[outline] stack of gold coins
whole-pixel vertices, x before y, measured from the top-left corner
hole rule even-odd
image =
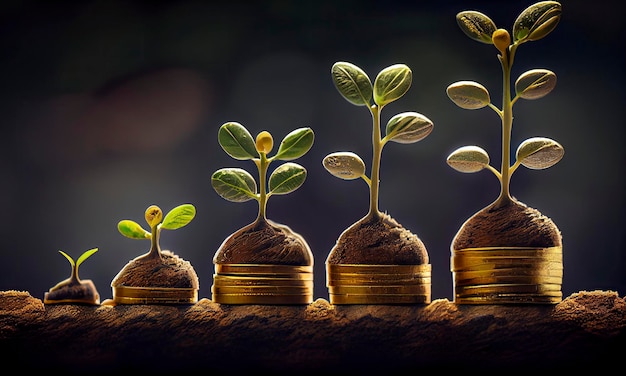
[[[562,301],[562,293],[561,289],[563,272],[562,255],[562,246],[546,248],[501,247],[470,248],[459,250],[452,250],[451,262],[454,284],[454,302],[461,304],[504,304],[517,303],[554,304]]]
[[[327,284],[331,304],[414,304],[431,303],[431,264],[413,265],[378,265],[356,264],[326,264],[327,275]]]
[[[266,264],[215,264],[215,274],[213,275],[212,300],[217,303],[228,304],[260,304],[283,305],[308,304],[313,302],[313,266],[301,266]]]
[[[113,288],[113,299],[116,304],[158,304],[162,305],[173,304],[192,304],[197,302],[198,298],[198,290],[194,288],[175,288],[153,287],[143,287],[117,286]]]

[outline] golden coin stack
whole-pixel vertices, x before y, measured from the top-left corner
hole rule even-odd
[[[173,304],[195,304],[198,300],[198,290],[193,288],[174,288],[152,287],[140,287],[118,286],[113,288],[113,299],[116,304],[160,304],[164,305]]]
[[[414,304],[431,303],[431,264],[415,265],[378,265],[356,264],[326,264],[327,275],[327,284],[331,304]]]
[[[301,266],[266,264],[216,264],[213,277],[212,300],[217,303],[228,304],[260,304],[283,305],[308,304],[313,302],[313,266]]]
[[[454,284],[454,302],[461,304],[505,304],[516,303],[555,304],[562,300],[562,293],[561,289],[563,272],[562,255],[562,246],[546,248],[500,247],[470,248],[459,250],[452,250],[451,262]]]

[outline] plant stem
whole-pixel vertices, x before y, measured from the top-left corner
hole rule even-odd
[[[379,178],[382,149],[380,122],[380,113],[382,108],[374,104],[370,107],[373,123],[372,141],[373,147],[373,151],[371,173],[370,196],[370,205],[367,217],[374,218],[381,218],[381,213],[378,206],[379,196]]]
[[[506,54],[498,56],[502,67],[503,76],[502,115],[502,149],[501,180],[501,191],[499,196],[495,203],[495,207],[501,207],[510,204],[513,200],[510,194],[511,166],[510,162],[511,148],[510,149],[513,118],[511,95],[511,85],[510,81],[512,64],[516,48],[516,45],[512,45],[506,50]]]
[[[80,284],[80,280],[78,274],[78,266],[75,262],[73,265],[72,263],[72,271],[69,284]]]
[[[152,258],[156,258],[161,259],[161,251],[159,242],[160,240],[160,229],[157,225],[152,228],[151,229],[151,248],[147,256],[147,257]]]
[[[257,221],[266,220],[266,206],[268,197],[266,185],[267,173],[269,162],[265,153],[260,151],[260,159],[254,159],[254,161],[257,166],[259,174],[259,200],[258,198],[259,206],[259,211]]]

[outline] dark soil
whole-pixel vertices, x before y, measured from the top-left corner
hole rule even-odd
[[[501,207],[497,207],[493,204],[481,210],[468,219],[461,227],[454,238],[451,247],[456,250],[479,247],[535,247],[542,248],[562,246],[562,237],[560,231],[551,219],[542,214],[538,210],[529,207],[523,203],[515,200],[508,205]]]
[[[408,305],[333,305],[321,298],[308,305],[223,305],[204,298],[194,304],[178,305],[46,305],[26,292],[0,290],[0,359],[6,374],[38,372],[87,375],[120,373],[127,374],[200,374],[227,375],[271,373],[275,375],[307,375],[318,374],[341,375],[438,375],[448,371],[459,371],[463,374],[558,374],[583,370],[591,374],[613,374],[623,368],[620,355],[626,347],[626,301],[614,291],[580,291],[553,305],[459,305],[444,299],[437,299],[428,304]]]
[[[269,220],[259,220],[237,231],[226,238],[216,253],[213,260],[215,264],[264,264],[308,266],[313,264],[313,255],[308,244],[302,236],[294,232],[287,226],[276,223]]]
[[[380,265],[420,265],[429,263],[429,257],[425,246],[418,236],[405,228],[386,213],[379,217],[364,217],[344,231],[340,236],[328,256],[327,263],[332,264],[357,264]]]
[[[188,288],[199,289],[199,281],[197,275],[190,262],[184,260],[170,251],[162,250],[160,259],[156,257],[147,257],[147,254],[136,258],[130,261],[124,267],[114,278],[111,283],[112,287],[119,287],[123,286],[132,287],[152,287],[175,288]]]

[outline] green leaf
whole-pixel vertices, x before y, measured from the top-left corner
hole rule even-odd
[[[74,262],[73,258],[66,253],[60,250],[59,249],[59,253],[63,255],[70,263],[73,268],[75,266],[75,262]]]
[[[298,188],[304,183],[307,173],[304,167],[292,162],[287,162],[275,169],[269,179],[269,193],[274,194],[286,194],[296,190]]]
[[[306,127],[297,129],[291,132],[282,140],[277,153],[274,158],[280,160],[291,160],[299,158],[308,152],[312,146],[314,141],[314,134],[311,128]]]
[[[492,35],[497,28],[494,22],[486,15],[480,12],[474,11],[464,11],[456,14],[456,19],[457,23],[463,32],[472,39],[487,44],[492,44]]]
[[[542,137],[534,137],[523,141],[518,148],[516,154],[517,161],[526,167],[532,169],[544,169],[552,166],[561,160],[564,155],[564,148],[557,142],[551,139]]]
[[[520,13],[513,25],[513,35],[515,44],[528,41],[535,41],[541,39],[554,30],[560,20],[562,9],[560,3],[555,1],[541,1],[530,6]]]
[[[488,90],[482,85],[476,82],[470,81],[459,81],[448,86],[447,91],[448,97],[458,106],[462,108],[471,110],[483,108],[490,103],[490,96]]]
[[[80,266],[84,261],[96,252],[98,251],[98,248],[94,248],[84,252],[78,259],[76,262],[76,267]]]
[[[369,106],[372,97],[373,89],[370,78],[367,75],[362,69],[353,64],[346,62],[336,62],[331,69],[331,73],[333,81],[340,94],[347,100],[353,104],[359,106]]]
[[[134,239],[146,239],[151,237],[151,233],[143,229],[137,222],[130,220],[123,220],[118,223],[118,231],[123,235],[129,238]]]
[[[460,172],[467,173],[472,173],[480,171],[489,165],[489,156],[485,150],[477,146],[464,146],[451,153],[447,158],[447,162],[451,167]]]
[[[410,88],[412,81],[412,71],[406,64],[395,64],[382,70],[375,79],[373,92],[374,102],[380,106],[387,104],[396,100],[403,96]]]
[[[218,133],[218,142],[225,152],[232,157],[239,160],[246,160],[260,157],[257,150],[256,151],[255,141],[249,131],[242,125],[236,122],[227,122],[220,127]]]
[[[160,226],[161,229],[165,229],[172,230],[180,228],[185,226],[192,221],[195,216],[196,212],[195,207],[191,204],[183,204],[174,208],[167,213]]]
[[[529,100],[539,99],[552,91],[556,85],[556,76],[552,71],[544,69],[533,69],[535,70],[530,70],[521,75],[515,82],[515,90],[517,95],[522,98]]]
[[[415,143],[427,137],[432,131],[434,125],[428,118],[421,114],[414,112],[406,112],[404,113],[398,114],[391,118],[387,124],[386,129],[386,136],[391,141],[404,144]]]
[[[252,199],[256,199],[257,186],[255,181],[251,174],[244,170],[239,168],[224,168],[214,172],[211,179],[211,183],[215,191],[223,198],[229,201],[238,202],[244,202]]]
[[[328,155],[323,159],[323,165],[328,172],[337,177],[346,180],[353,180],[363,176],[365,173],[365,164],[361,158],[357,154],[350,152],[336,152]]]

